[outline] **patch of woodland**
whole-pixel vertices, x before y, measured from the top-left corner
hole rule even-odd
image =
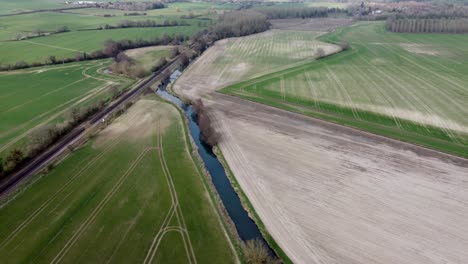
[[[136,21],[126,20],[122,21],[115,25],[111,25],[107,24],[103,25],[100,26],[95,29],[85,29],[80,31],[101,30],[115,29],[130,28],[138,28],[159,27],[164,27],[185,26],[190,26],[190,24],[185,21],[170,20],[166,20],[161,23],[157,22],[158,21],[151,20],[147,19],[149,20]]]
[[[192,109],[194,113],[201,132],[201,140],[209,146],[213,146],[217,144],[220,138],[220,134],[214,129],[212,125],[212,121],[208,113],[208,109],[200,98],[192,103]]]
[[[133,1],[119,2],[121,1],[111,2],[112,1],[104,2],[91,3],[79,4],[77,0],[74,2],[70,1],[66,4],[75,5],[83,5],[87,7],[92,7],[106,9],[114,9],[126,11],[144,11],[149,10],[166,8],[168,6],[163,3],[159,1],[155,1],[137,2]]]
[[[445,3],[421,2],[408,2],[402,1],[400,2],[378,3],[366,3],[362,2],[359,4],[355,4],[348,7],[348,13],[352,14],[356,19],[363,20],[386,20],[390,18],[401,19],[445,19],[468,18],[468,5],[453,4]]]
[[[346,14],[348,11],[345,9],[338,8],[316,7],[277,7],[273,6],[269,7],[257,7],[252,9],[265,15],[266,15],[268,19],[280,19],[303,18],[301,19],[310,18],[322,18],[327,17],[331,14],[339,14],[341,13]]]
[[[268,20],[267,16],[259,12],[251,10],[243,10],[239,11],[235,11],[227,12],[219,16],[219,21],[213,25],[209,29],[210,33],[212,34],[215,40],[232,37],[239,37],[262,32],[268,30],[271,24]]]

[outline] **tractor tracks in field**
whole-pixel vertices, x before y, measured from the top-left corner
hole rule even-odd
[[[97,216],[107,204],[117,191],[122,185],[128,177],[133,171],[148,152],[157,148],[151,147],[147,147],[140,153],[136,159],[132,162],[128,168],[117,181],[107,193],[106,195],[88,217],[80,226],[76,232],[72,236],[51,262],[52,263],[59,263],[68,252],[78,240],[96,218]]]
[[[102,152],[88,162],[63,185],[48,199],[45,201],[31,214],[5,239],[0,243],[0,251],[10,242],[39,215],[46,208],[61,194],[65,191],[67,187],[68,187],[78,180],[82,174],[99,161],[101,160],[104,155],[107,151],[113,147],[113,142],[108,142],[110,143],[103,148]]]
[[[161,242],[165,234],[174,231],[180,232],[184,244],[184,248],[188,258],[188,262],[196,264],[197,262],[196,258],[185,221],[178,199],[177,192],[171,174],[164,157],[164,148],[162,142],[163,133],[160,131],[157,138],[157,148],[159,152],[159,158],[164,175],[169,188],[172,202],[172,205],[163,222],[159,230],[156,234],[151,245],[149,250],[143,263],[146,264],[152,263]],[[175,214],[178,226],[171,226],[169,225]],[[158,127],[162,127],[159,124],[158,120]]]

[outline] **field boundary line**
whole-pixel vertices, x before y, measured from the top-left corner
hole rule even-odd
[[[113,196],[127,178],[143,158],[147,152],[153,149],[151,148],[145,148],[130,165],[128,169],[124,173],[117,181],[103,199],[91,213],[88,217],[81,225],[78,229],[70,239],[51,262],[52,263],[57,263],[61,261],[63,257],[67,254],[69,250],[76,242],[80,238],[83,233],[88,227],[91,222],[93,222],[96,217],[105,206],[107,203]]]
[[[47,200],[41,204],[41,206],[35,211],[24,221],[0,244],[0,250],[6,245],[20,232],[31,222],[61,193],[70,185],[74,183],[85,171],[99,161],[113,145],[109,141],[109,143],[102,151],[102,152],[92,159],[73,176],[55,193]],[[14,236],[11,239],[10,236]]]
[[[57,46],[46,44],[39,43],[31,41],[24,40],[21,42],[31,43],[29,44],[34,44],[42,46],[46,46],[47,47],[60,49],[65,50],[76,52],[84,53],[84,51],[77,50],[63,47]]]

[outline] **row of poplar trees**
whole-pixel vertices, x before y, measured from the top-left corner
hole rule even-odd
[[[468,33],[468,19],[388,19],[387,22],[387,29],[393,32],[423,33]]]

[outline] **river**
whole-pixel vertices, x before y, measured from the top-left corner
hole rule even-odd
[[[213,183],[229,215],[233,222],[240,237],[244,242],[253,239],[258,239],[266,245],[271,255],[275,255],[264,239],[259,229],[253,220],[249,216],[247,212],[242,205],[239,197],[233,188],[229,180],[221,163],[213,152],[212,148],[208,145],[204,144],[201,140],[200,130],[196,118],[192,110],[192,106],[184,104],[180,99],[167,92],[164,86],[157,90],[156,94],[172,102],[182,109],[189,121],[189,126],[190,134],[197,146],[199,155],[200,155],[211,177]],[[170,77],[171,84],[180,74],[179,70]]]

